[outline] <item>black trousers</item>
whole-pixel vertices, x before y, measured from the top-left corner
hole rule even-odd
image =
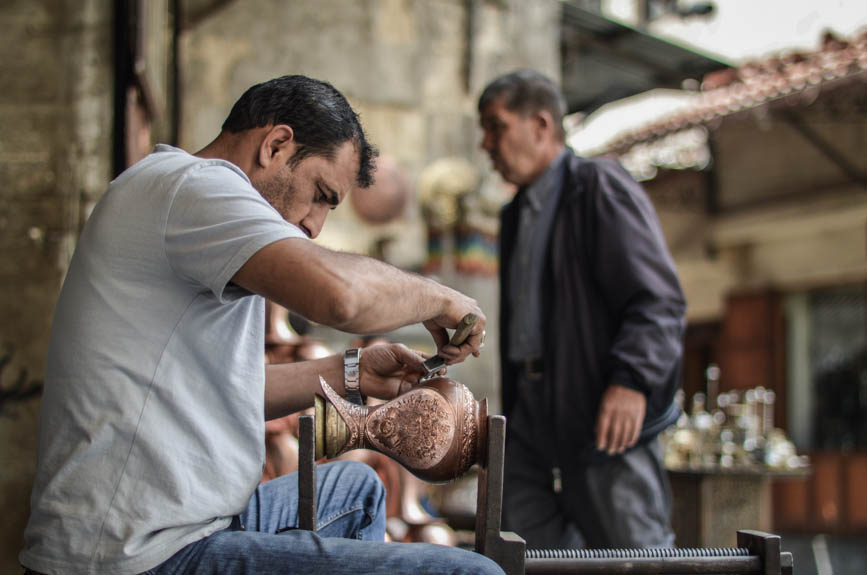
[[[568,454],[550,454],[549,430],[538,388],[541,382],[523,379],[520,383],[518,404],[510,418],[507,436],[504,483],[503,518],[504,530],[515,532],[526,540],[528,548],[625,548],[670,547],[674,546],[674,535],[670,526],[671,490],[663,463],[658,439],[635,447],[624,453],[587,466],[563,465],[560,477],[561,490],[555,493],[553,467],[555,461],[563,462]]]

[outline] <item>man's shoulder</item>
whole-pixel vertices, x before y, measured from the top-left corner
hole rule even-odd
[[[569,158],[568,167],[573,173],[583,178],[590,178],[597,179],[606,174],[628,174],[622,166],[616,159],[605,156],[583,157],[573,153]]]
[[[191,154],[181,149],[163,144],[158,144],[151,153],[132,166],[119,177],[117,182],[135,178],[161,178],[167,176],[184,180],[200,178],[217,178],[237,181],[249,184],[249,179],[240,168],[225,160],[213,158],[202,158]]]
[[[151,209],[164,210],[177,203],[181,196],[189,202],[210,201],[219,197],[260,197],[253,187],[248,178],[240,168],[225,160],[197,157],[177,148],[162,145],[158,145],[153,152],[129,168],[112,181],[101,202],[129,207],[145,204]]]
[[[604,156],[592,157],[583,157],[573,154],[569,159],[569,169],[571,176],[571,181],[576,184],[568,187],[573,195],[584,192],[589,192],[598,194],[629,193],[638,190],[640,186],[624,167],[614,158]]]

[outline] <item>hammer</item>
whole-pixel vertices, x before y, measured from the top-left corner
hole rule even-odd
[[[450,345],[459,346],[464,343],[469,336],[478,319],[477,315],[473,313],[467,313],[461,320],[455,330],[449,342]],[[426,373],[420,377],[419,382],[427,380],[433,377],[437,371],[443,368],[446,364],[446,360],[438,354],[426,360],[423,364]]]

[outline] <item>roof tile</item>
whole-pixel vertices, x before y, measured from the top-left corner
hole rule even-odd
[[[796,52],[774,56],[761,61],[749,62],[738,68],[727,68],[706,75],[701,84],[701,93],[694,105],[685,110],[637,129],[608,144],[605,151],[609,153],[622,154],[636,144],[653,140],[695,125],[704,124],[740,111],[760,106],[782,97],[797,94],[826,84],[855,76],[867,72],[867,30],[848,41],[841,39],[829,32],[824,35],[821,48],[813,52]]]

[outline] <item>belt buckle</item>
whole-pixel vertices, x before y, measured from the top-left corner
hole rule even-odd
[[[525,376],[529,379],[537,379],[541,378],[543,371],[537,368],[538,359],[524,359],[523,362],[523,369]]]

